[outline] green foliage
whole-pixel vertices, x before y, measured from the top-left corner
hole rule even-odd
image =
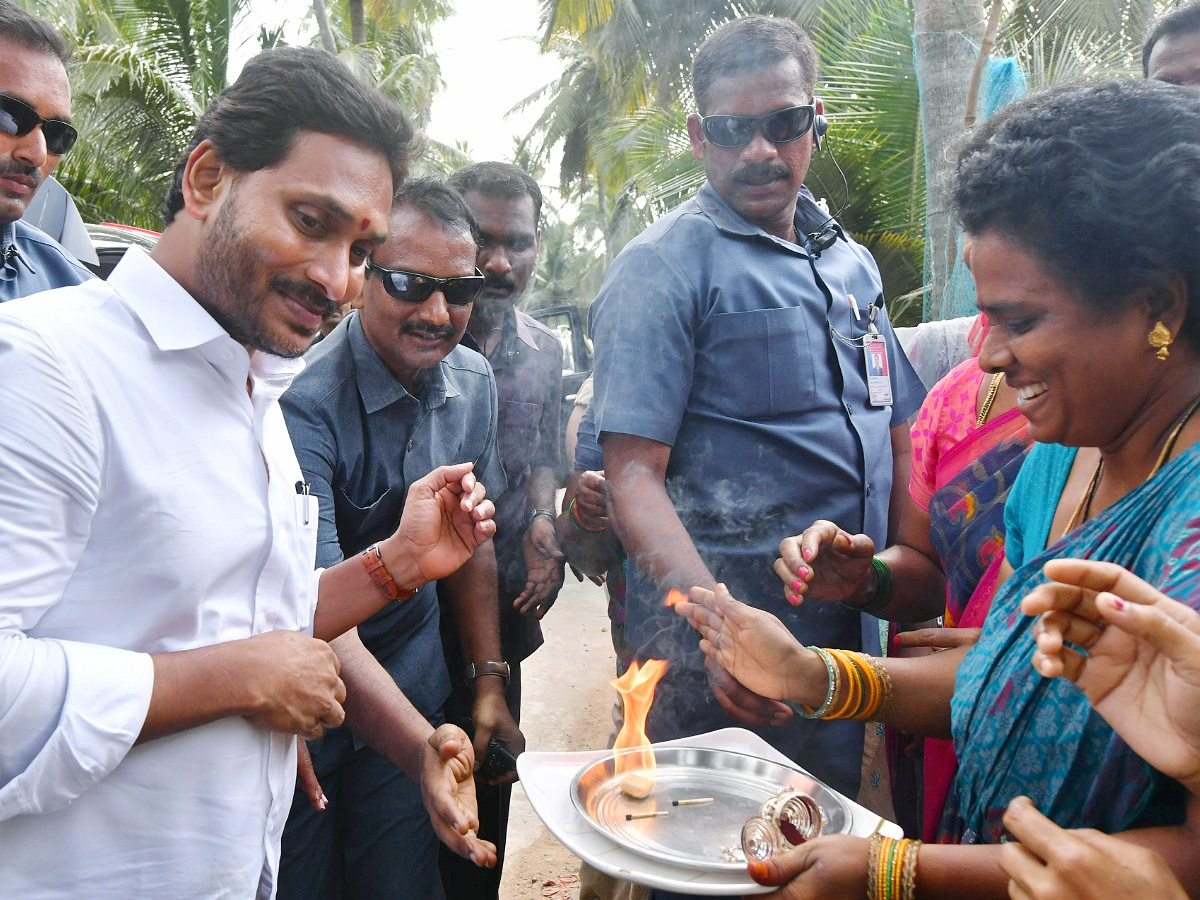
[[[822,58],[821,92],[831,124],[826,154],[815,159],[807,184],[875,255],[900,319],[912,323],[920,317],[925,223],[925,172],[918,89],[913,58],[913,0],[702,0],[685,4],[669,0],[542,0],[542,44],[569,60],[561,78],[526,99],[522,105],[546,104],[527,142],[539,156],[562,148],[561,188],[580,205],[595,196],[608,259],[641,227],[696,192],[705,176],[690,154],[683,123],[693,107],[687,75],[696,46],[720,23],[754,11],[792,17],[810,30]],[[1028,72],[1033,89],[1069,80],[1137,71],[1142,37],[1167,4],[1156,0],[995,0],[1008,5],[996,55],[1016,57]]]
[[[564,153],[559,186],[578,201],[597,192],[607,201],[602,229],[608,259],[645,225],[699,190],[705,175],[693,157],[683,123],[694,106],[690,89],[690,61],[698,44],[721,22],[750,11],[792,16],[811,29],[822,54],[822,94],[833,125],[827,146],[834,151],[814,161],[808,184],[878,258],[888,293],[903,294],[920,288],[923,241],[924,192],[917,95],[910,43],[912,12],[907,0],[860,0],[853,4],[799,0],[784,2],[681,4],[627,0],[604,4],[565,0],[544,4],[545,42],[569,59],[562,78],[524,101],[547,103],[529,140],[540,154],[560,145]],[[603,11],[612,13],[608,21],[596,17]]]
[[[174,167],[185,147],[198,113],[226,84],[231,49],[230,35],[245,6],[242,0],[115,0],[81,0],[75,3],[50,0],[27,4],[32,11],[47,18],[74,37],[76,52],[68,71],[72,82],[74,115],[81,134],[80,142],[59,168],[57,175],[78,201],[85,219],[117,221],[149,228],[161,227],[160,207]]]
[[[74,117],[82,137],[56,173],[78,202],[85,220],[120,222],[153,229],[161,228],[161,202],[200,113],[229,82],[233,36],[250,8],[249,0],[32,0],[25,5],[73,37],[77,50],[68,71],[72,84]],[[339,57],[363,79],[376,84],[413,114],[418,124],[424,124],[442,79],[430,46],[430,27],[452,10],[447,0],[373,0],[365,11],[361,0],[340,0],[329,10]],[[260,48],[281,44],[282,28],[263,28],[256,37]],[[347,37],[355,6],[363,17],[364,40],[356,44]]]

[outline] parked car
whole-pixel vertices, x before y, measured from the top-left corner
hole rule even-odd
[[[532,310],[528,313],[557,335],[563,347],[562,409],[561,422],[564,431],[580,386],[590,376],[592,369],[592,352],[591,343],[585,333],[582,313],[579,307],[571,305],[560,305]],[[564,459],[564,471],[560,473],[564,480],[569,473],[572,461]]]
[[[159,237],[159,233],[136,227],[109,223],[87,224],[86,229],[95,249],[99,261],[98,265],[84,263],[97,275],[105,280],[130,246],[138,246],[148,251],[153,249]]]
[[[558,336],[563,348],[563,382],[564,402],[574,402],[574,397],[583,381],[591,374],[591,345],[585,334],[581,312],[577,306],[561,305],[533,310],[529,313]]]

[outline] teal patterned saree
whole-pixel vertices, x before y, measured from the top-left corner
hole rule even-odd
[[[1031,667],[1033,619],[1020,614],[1018,603],[1033,587],[1045,581],[1041,566],[1056,557],[1088,558],[1119,563],[1174,598],[1200,610],[1200,447],[1197,443],[1183,452],[1143,485],[1021,567],[997,591],[981,637],[960,666],[951,708],[954,738],[959,760],[958,774],[939,827],[939,842],[994,843],[1003,839],[1002,815],[1011,798],[1024,793],[1051,819],[1064,828],[1090,827],[1109,833],[1151,825],[1182,823],[1185,797],[1181,787],[1142,761],[1091,708],[1084,694],[1066,679],[1045,679]],[[1031,452],[1026,469],[1039,465],[1038,455],[1074,452],[1062,447],[1039,445]],[[1058,492],[1040,502],[1057,503]]]

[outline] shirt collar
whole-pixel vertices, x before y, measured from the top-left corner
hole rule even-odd
[[[110,275],[107,283],[113,287],[145,327],[158,348],[165,351],[196,348],[211,341],[222,339],[233,341],[224,329],[184,288],[141,248],[131,245]]]
[[[529,347],[536,350],[537,348],[535,332],[524,317],[517,315],[515,308],[508,311],[515,322],[515,329],[516,337]]]
[[[735,234],[773,238],[760,228],[748,221],[729,206],[707,180],[696,196],[696,202],[700,208],[714,223],[720,230]],[[798,197],[794,223],[798,233],[803,234],[826,222],[830,217],[816,204],[807,188],[802,187]],[[836,221],[829,221],[840,237],[845,238],[844,233]]]
[[[534,330],[523,316],[518,315],[515,307],[509,307],[505,312],[501,327],[501,339],[489,360],[502,359],[502,354],[506,354],[514,338],[518,339],[532,349],[537,350],[536,335]],[[467,332],[462,340],[467,347],[483,354],[479,343]]]
[[[302,359],[287,359],[260,351],[247,352],[187,291],[141,248],[131,245],[107,280],[146,329],[152,341],[162,351],[197,349],[215,366],[226,373],[236,382],[251,378],[256,402],[260,399],[268,402],[281,394],[304,366]]]
[[[425,389],[420,397],[412,396],[401,382],[385,364],[370,344],[363,329],[359,312],[355,310],[346,319],[346,336],[355,370],[355,382],[367,413],[374,413],[402,400],[410,397],[419,404],[434,408],[443,404],[447,396],[457,396],[458,391],[447,381],[442,363],[425,372]]]

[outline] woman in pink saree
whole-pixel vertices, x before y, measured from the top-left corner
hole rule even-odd
[[[944,570],[946,585],[944,619],[945,626],[972,630],[982,627],[999,581],[998,573],[1004,558],[1004,502],[1028,450],[1027,420],[1017,410],[1012,392],[1003,382],[1003,375],[986,375],[973,358],[957,366],[931,390],[912,427],[913,456],[909,492],[913,502],[926,513],[930,542]],[[957,765],[952,740],[926,738],[923,747],[922,835],[926,841],[933,839]]]

